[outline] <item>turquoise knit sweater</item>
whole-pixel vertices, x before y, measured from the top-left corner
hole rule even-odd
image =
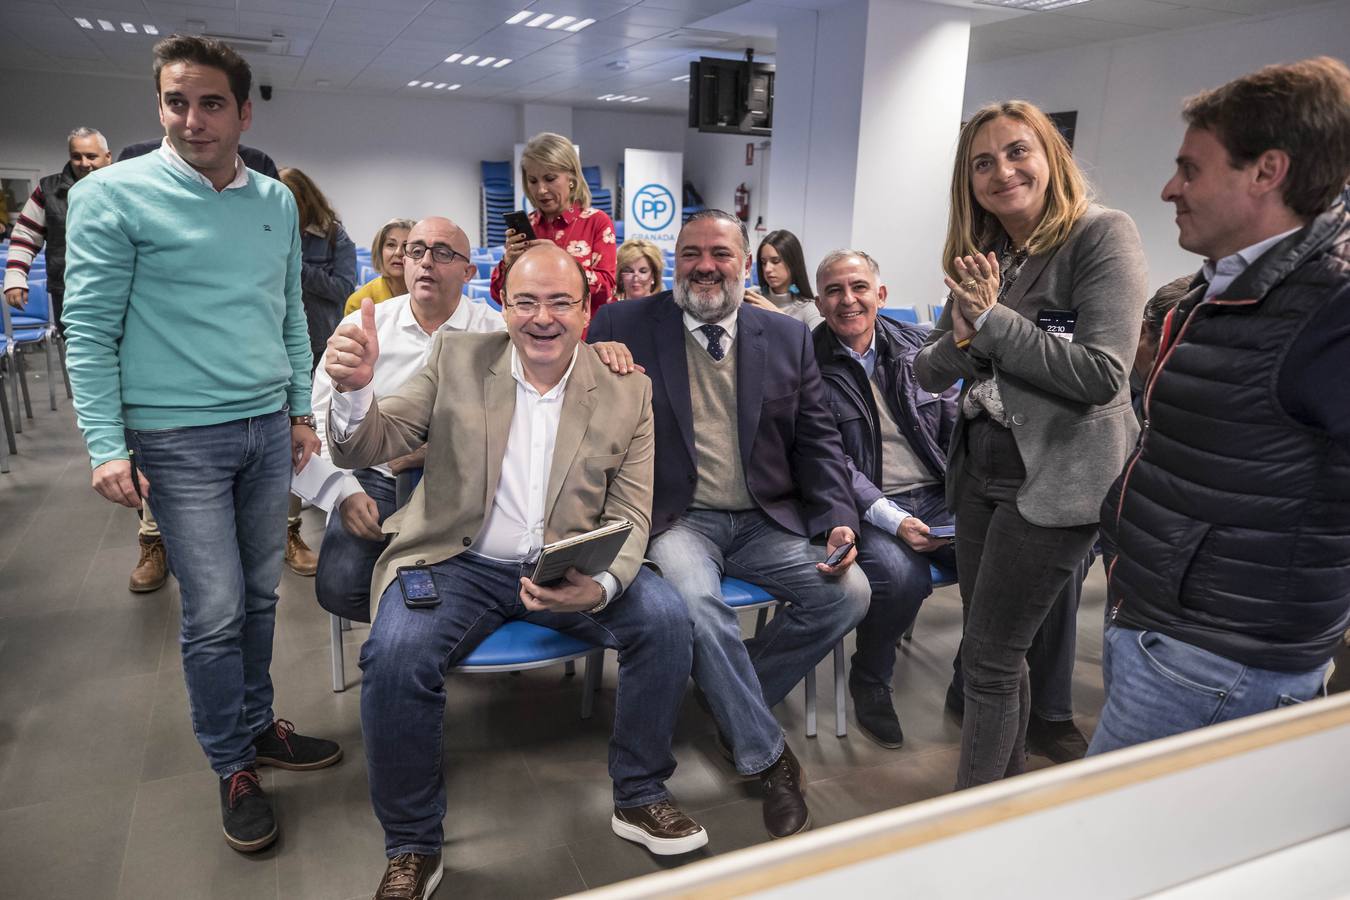
[[[152,430],[208,425],[276,412],[288,404],[292,415],[309,413],[311,354],[300,285],[301,259],[297,212],[291,193],[280,183],[250,170],[246,187],[218,192],[173,169],[158,151],[91,173],[71,189],[67,232],[68,262],[63,317],[67,330],[68,366],[77,417],[94,466],[128,455],[123,429]]]

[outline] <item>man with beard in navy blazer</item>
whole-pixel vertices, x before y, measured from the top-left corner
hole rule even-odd
[[[684,224],[677,242],[674,291],[601,307],[588,332],[590,342],[621,342],[652,380],[656,446],[654,497],[649,558],[688,603],[695,624],[693,673],[740,774],[759,775],[765,792],[764,821],[773,838],[795,834],[809,826],[800,768],[770,710],[866,613],[870,591],[865,575],[852,566],[857,550],[851,549],[832,567],[824,562],[835,550],[855,542],[859,524],[848,481],[841,440],[827,408],[808,330],[797,319],[742,303],[750,258],[748,238],[742,222],[721,210],[698,212]],[[743,642],[736,612],[725,603],[719,585],[724,574],[756,584],[786,604],[757,637]],[[601,355],[624,350],[607,344]]]

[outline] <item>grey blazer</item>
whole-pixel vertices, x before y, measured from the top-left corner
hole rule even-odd
[[[1097,523],[1102,500],[1135,443],[1139,429],[1130,402],[1128,376],[1137,342],[1142,312],[1149,294],[1147,268],[1136,226],[1125,213],[1093,205],[1056,250],[1028,258],[1017,281],[965,350],[957,348],[952,334],[951,299],[913,363],[920,385],[936,393],[965,378],[962,400],[976,377],[995,377],[1028,475],[1017,497],[1018,512],[1031,523],[1048,528]],[[960,419],[949,449],[946,489],[949,508],[955,508],[956,487],[964,472],[964,418]],[[1052,335],[1036,326],[1038,312],[1045,309],[1072,309],[1078,314],[1073,342]]]

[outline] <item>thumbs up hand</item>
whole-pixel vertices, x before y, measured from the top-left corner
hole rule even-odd
[[[379,354],[378,341],[375,325],[374,302],[368,298],[362,301],[359,323],[342,323],[328,340],[324,360],[325,370],[339,393],[358,390],[368,385],[373,377],[373,369]]]

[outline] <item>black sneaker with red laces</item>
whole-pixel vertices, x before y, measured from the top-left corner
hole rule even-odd
[[[278,831],[272,807],[261,786],[255,769],[249,767],[220,780],[220,799],[225,840],[233,849],[246,853],[258,852],[270,846],[277,839]]]
[[[342,748],[335,742],[320,738],[309,737],[296,732],[292,723],[283,719],[277,719],[262,732],[254,738],[257,765],[266,765],[290,770],[305,771],[321,769],[337,763],[342,757]]]

